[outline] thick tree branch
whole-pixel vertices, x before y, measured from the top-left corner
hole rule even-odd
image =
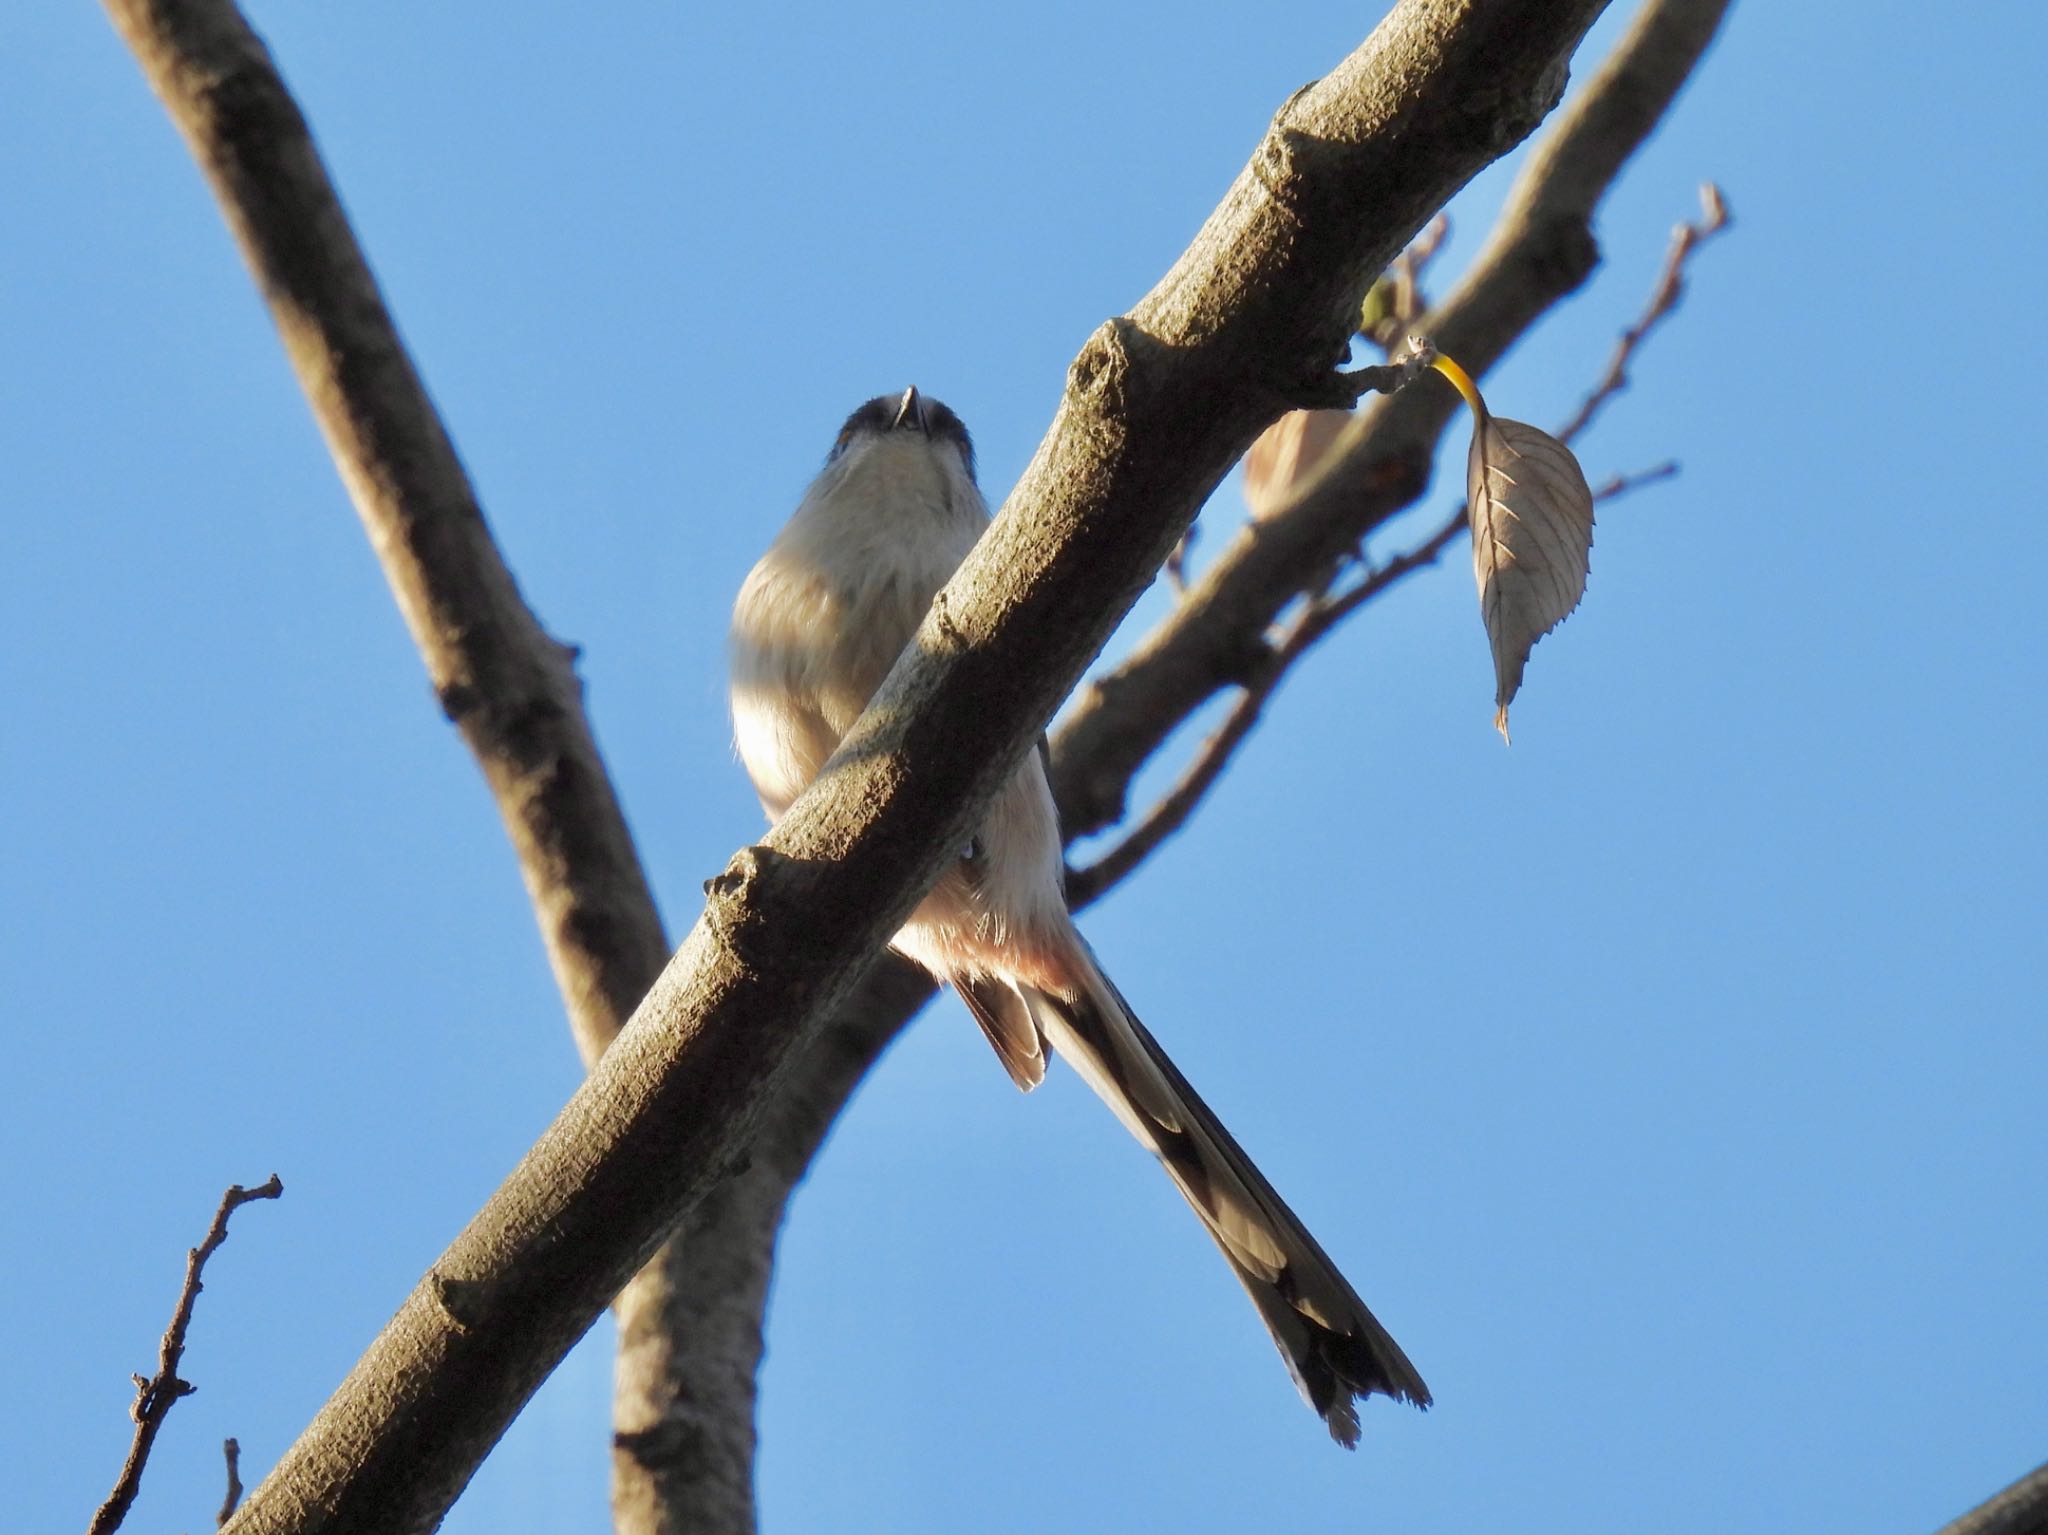
[[[1055,785],[1072,837],[1094,833],[1123,818],[1128,785],[1140,767],[1191,714],[1219,690],[1253,679],[1266,659],[1266,633],[1292,602],[1321,583],[1369,532],[1416,500],[1427,486],[1436,441],[1457,404],[1447,391],[1412,390],[1366,408],[1292,506],[1244,527],[1170,614],[1123,663],[1087,686],[1054,740]],[[1440,344],[1477,373],[1492,365],[1550,306],[1582,284],[1598,260],[1591,215],[1616,174],[1668,107],[1713,36],[1726,10],[1726,0],[1650,0],[1615,51],[1529,158],[1489,244],[1448,301],[1425,322]]]
[[[1256,726],[1273,694],[1298,661],[1313,647],[1358,610],[1402,580],[1437,563],[1451,544],[1468,531],[1468,512],[1463,504],[1417,546],[1372,569],[1343,592],[1318,596],[1303,606],[1242,692],[1222,724],[1207,739],[1175,783],[1116,845],[1088,865],[1067,871],[1069,899],[1076,909],[1092,902],[1126,878],[1187,822]],[[1636,474],[1616,475],[1592,492],[1595,501],[1608,501],[1678,473],[1678,464],[1667,462]]]
[[[788,1199],[859,1082],[934,991],[924,973],[894,955],[885,957],[789,1069],[783,1089],[767,1107],[743,1170],[710,1190],[656,1260],[637,1273],[613,1306],[619,1336],[612,1495],[614,1525],[620,1535],[746,1535],[754,1529],[755,1400],[763,1324],[777,1239]]]
[[[865,1011],[842,1030],[843,1039],[854,1043],[849,1051],[824,1048],[816,1054],[824,1060],[817,1070],[817,1084],[823,1091],[800,1096],[797,1102],[807,1106],[807,1113],[792,1113],[790,1122],[780,1127],[780,1153],[767,1155],[765,1146],[758,1146],[752,1167],[741,1178],[721,1187],[721,1198],[706,1204],[697,1219],[701,1227],[708,1219],[713,1229],[710,1236],[719,1236],[719,1210],[736,1210],[740,1213],[720,1240],[697,1240],[689,1245],[704,1273],[697,1273],[696,1280],[721,1271],[721,1249],[732,1244],[743,1246],[752,1240],[762,1254],[762,1260],[754,1272],[763,1282],[766,1275],[766,1255],[772,1246],[772,1234],[788,1186],[801,1172],[805,1158],[858,1078],[862,1064],[856,1064],[852,1070],[834,1070],[837,1058],[863,1063],[883,1046],[918,1002],[928,995],[927,987],[898,973],[895,979],[895,997]],[[550,845],[569,849],[565,855],[550,861],[527,857],[520,824],[513,813],[522,800],[536,809],[542,822],[560,806],[566,806],[572,816],[582,813],[577,792],[567,785],[554,800],[543,800],[520,791],[517,772],[493,772],[492,781],[506,809],[506,817],[522,853],[522,865],[543,916],[543,930],[548,932],[557,968],[571,1002],[571,1010],[580,1015],[580,1040],[586,1041],[586,1054],[590,1054],[590,1029],[581,1026],[590,1009],[578,1009],[578,998],[604,994],[604,986],[580,980],[580,974],[604,974],[602,962],[565,965],[554,934],[568,928],[572,938],[575,921],[549,926],[549,912],[570,913],[579,921],[592,921],[596,916],[596,927],[602,931],[604,904],[600,901],[586,901],[575,886],[582,884],[582,863],[575,854],[575,843],[545,825],[540,826],[541,835],[534,840],[544,849]],[[626,1408],[631,1394],[624,1389],[628,1373],[644,1373],[660,1386],[664,1370],[632,1371],[624,1356],[621,1368],[621,1436],[623,1461],[646,1461],[642,1468],[664,1478],[664,1486],[658,1496],[670,1496],[680,1480],[685,1488],[692,1477],[702,1475],[702,1464],[692,1470],[690,1453],[674,1453],[677,1447],[705,1449],[707,1423],[690,1422],[690,1408],[695,1405],[687,1389],[678,1397],[675,1386],[689,1386],[694,1366],[684,1355],[684,1343],[675,1340],[672,1344],[641,1352],[641,1357],[664,1354],[672,1364],[680,1362],[680,1367],[663,1389],[645,1395],[640,1399],[651,1404],[666,1404],[670,1418],[667,1430],[655,1423],[655,1431],[640,1434],[632,1428]],[[693,1304],[680,1304],[680,1291],[692,1276],[689,1265],[683,1265],[667,1277],[650,1268],[621,1299],[621,1330],[629,1355],[634,1355],[633,1339],[651,1336],[644,1328],[635,1328],[630,1319],[635,1294],[661,1290],[668,1298],[665,1303],[659,1296],[641,1309],[646,1314],[679,1314],[696,1317],[696,1325],[688,1331],[688,1341],[696,1342],[709,1337],[715,1346],[721,1338],[720,1318]],[[453,569],[457,577],[452,585],[480,585],[462,576],[472,556],[490,565],[496,565],[496,553],[489,551],[486,539],[473,545],[446,537],[422,545],[419,561],[428,568],[424,573],[424,585],[436,586],[436,571],[440,571],[440,585],[446,588],[446,569]],[[729,1341],[743,1341],[743,1368],[736,1372],[747,1376],[758,1353],[758,1316],[758,1311],[729,1329]],[[521,674],[547,670],[547,661],[559,661],[559,655],[551,655],[553,648],[537,625],[526,619],[526,646],[540,644],[542,662],[509,669],[514,680]],[[745,1483],[749,1479],[744,1455],[753,1448],[749,1432],[742,1446],[729,1443],[727,1461],[735,1473],[731,1479],[739,1484],[739,1496],[745,1499]],[[473,632],[492,638],[493,621],[486,618],[484,624],[455,624],[439,631],[459,645]],[[299,252],[318,252],[327,245],[323,238],[306,236],[303,230],[295,238],[288,228],[283,237],[284,246],[295,246]],[[490,657],[455,657],[460,665],[434,665],[433,651],[427,651],[437,680],[444,671],[461,675],[462,670],[477,671],[480,662]],[[315,207],[313,211],[323,216],[335,203],[323,180],[317,180],[317,165],[307,144],[303,160],[313,171],[319,198],[327,208]],[[287,223],[296,217],[303,222],[303,212],[293,209],[291,196],[286,196],[280,209],[268,209],[258,202],[258,213],[280,210]],[[585,788],[593,784],[607,802],[602,807],[616,822],[616,815],[608,803],[610,796],[601,771]],[[550,703],[575,713],[575,697],[566,690],[559,690]],[[748,1507],[744,1517],[730,1524],[701,1525],[696,1521],[690,1521],[691,1527],[748,1527],[753,1520]],[[393,571],[393,585],[404,602],[409,583],[400,571]],[[717,1363],[721,1358],[729,1366],[734,1352],[713,1347],[708,1355]],[[601,838],[595,840],[601,857],[594,861],[601,877],[607,862]],[[354,486],[360,482],[360,471],[353,473],[344,464],[344,474]],[[479,753],[492,752],[492,742],[486,732]],[[174,93],[167,89],[165,94],[176,114],[179,105]],[[724,1283],[711,1283],[707,1292],[734,1289]],[[713,1418],[732,1415],[728,1408],[713,1411]],[[630,1478],[621,1478],[621,1488],[631,1494]],[[413,431],[424,436],[438,436],[438,425],[428,432]],[[418,409],[429,409],[423,395],[418,395]],[[709,1437],[717,1438],[717,1423],[709,1426]],[[673,1245],[663,1259],[674,1259],[677,1250]],[[653,927],[650,904],[645,910],[648,925]],[[465,731],[475,746],[478,737],[476,731]],[[627,910],[627,926],[635,921],[635,915]],[[510,589],[510,577],[503,575],[504,589]],[[368,511],[364,519],[378,532]],[[348,256],[361,266],[350,245]],[[276,187],[264,188],[274,200]],[[778,1175],[768,1175],[769,1169],[783,1169]],[[466,488],[460,500],[468,507]],[[514,630],[517,624],[505,624],[499,627]],[[434,506],[434,499],[427,497],[425,506]],[[741,1412],[741,1423],[745,1428],[745,1412]],[[480,582],[488,586],[495,577],[491,578]],[[612,986],[613,993],[622,993],[618,986]],[[207,153],[201,150],[201,160],[207,160]],[[385,542],[379,539],[379,549],[385,549]],[[391,350],[395,351],[395,338],[391,338]],[[629,975],[633,966],[622,966]],[[763,1134],[774,1134],[774,1125]],[[1293,385],[1297,392],[1306,385]],[[564,676],[566,667],[557,667]],[[569,953],[573,959],[573,946],[569,946]],[[607,881],[600,877],[598,887]],[[512,768],[518,768],[516,761],[511,761]],[[416,623],[416,632],[420,632],[420,624]],[[510,645],[509,649],[518,649],[518,645]],[[508,708],[507,712],[516,712],[516,708]],[[221,178],[214,178],[219,187]],[[601,1018],[603,1009],[596,1009]]]
[[[1240,694],[1221,726],[1211,734],[1170,789],[1115,846],[1084,867],[1068,871],[1068,897],[1078,907],[1092,901],[1123,880],[1187,822],[1261,719],[1267,702],[1296,663],[1348,617],[1402,579],[1437,562],[1447,548],[1468,530],[1468,510],[1464,503],[1418,545],[1382,565],[1373,565],[1341,593],[1317,589],[1242,681]],[[1684,289],[1687,267],[1694,253],[1730,223],[1720,190],[1709,182],[1702,188],[1703,219],[1679,224],[1648,302],[1618,342],[1601,377],[1556,436],[1567,445],[1583,434],[1613,397],[1628,386],[1628,366],[1649,336],[1675,312]],[[1615,475],[1592,492],[1595,502],[1608,501],[1678,473],[1677,462],[1668,461],[1644,471]],[[1312,460],[1302,473],[1314,473]]]
[[[812,1032],[894,927],[1224,471],[1261,426],[1337,357],[1364,286],[1432,210],[1555,103],[1567,57],[1598,4],[1460,4],[1409,0],[1329,79],[1296,97],[1190,253],[1131,315],[1102,329],[1077,362],[1053,429],[1001,519],[937,603],[913,649],[827,772],[762,846],[739,855],[649,999],[552,1128],[415,1292],[309,1431],[231,1520],[230,1529],[424,1529],[437,1520],[513,1412],[685,1210],[730,1169],[799,1039]],[[151,70],[207,161],[227,144],[231,177],[264,153],[218,135],[233,68],[182,77],[175,68]],[[289,295],[276,291],[295,356],[302,342]],[[171,26],[165,5],[114,7]]]
[[[437,696],[481,762],[507,825],[585,1063],[595,1059],[639,1000],[670,950],[581,705],[572,652],[545,635],[492,543],[472,486],[395,328],[322,165],[304,119],[261,43],[229,0],[107,0],[107,8],[204,172],[270,308],[287,353],[426,664]]]
[[[504,810],[588,1059],[641,984],[633,976],[659,948],[659,929],[595,754],[562,655],[525,611],[480,526],[471,495],[371,289],[339,213],[288,99],[256,136],[277,144],[274,166],[215,169],[239,141],[180,97],[180,81],[224,75],[220,49],[269,81],[239,86],[247,99],[283,98],[283,89],[229,7],[112,5],[138,51],[212,177],[259,273],[266,247],[315,264],[340,250],[341,273],[288,287],[279,321],[290,343],[297,327],[345,331],[311,312],[330,302],[343,317],[370,315],[372,334],[347,339],[357,353],[395,359],[396,367],[340,369],[318,347],[292,351],[317,407],[339,407],[341,422],[374,422],[371,432],[341,432],[322,418],[353,490],[368,485],[396,499],[398,518],[364,515],[444,698],[462,721]],[[758,1348],[758,1303],[724,1310],[687,1297],[749,1291],[728,1281],[733,1250],[753,1247],[755,1289],[763,1288],[782,1200],[865,1066],[929,990],[899,971],[795,1072],[818,1090],[796,1095],[765,1125],[750,1168],[698,1211],[685,1248],[672,1245],[621,1297],[621,1506],[668,1503],[669,1526],[647,1516],[632,1527],[750,1527],[750,1385]],[[350,444],[437,442],[425,463],[454,473],[408,476],[421,454],[347,456]],[[728,1398],[708,1406],[692,1385],[721,1374],[741,1378],[737,1415]],[[637,1325],[633,1317],[690,1316],[695,1324],[680,1334]],[[439,513],[454,526],[419,536],[390,536]],[[410,387],[410,404],[381,387],[393,371]],[[712,1502],[691,1510],[690,1487],[713,1483]],[[475,699],[445,683],[475,678]],[[484,729],[497,720],[524,720],[527,729]],[[708,1520],[721,1500],[739,1516]],[[562,721],[561,741],[534,741]]]
[[[512,842],[583,1060],[597,1060],[659,973],[671,949],[584,709],[571,651],[549,637],[519,594],[441,421],[402,343],[289,89],[231,0],[110,0],[109,9],[208,178],[271,309],[291,360],[445,710],[477,757]],[[751,1531],[754,1371],[775,1232],[789,1192],[860,1072],[930,991],[898,963],[861,991],[797,1072],[800,1086],[765,1118],[753,1168],[706,1203],[620,1295],[614,1505],[621,1532]]]
[[[2048,1463],[2043,1465],[1983,1503],[1942,1528],[1936,1535],[2048,1535]]]

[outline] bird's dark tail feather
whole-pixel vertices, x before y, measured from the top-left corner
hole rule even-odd
[[[1360,1431],[1355,1399],[1377,1392],[1427,1408],[1432,1398],[1420,1375],[1321,1248],[1136,1017],[1078,938],[1080,981],[1072,998],[1019,988],[1023,999],[1053,1048],[1065,1057],[1144,1145],[1154,1152],[1203,1222],[1259,1311],[1302,1393],[1341,1445],[1355,1447]]]

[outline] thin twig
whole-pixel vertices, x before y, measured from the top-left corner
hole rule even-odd
[[[1409,331],[1429,306],[1420,284],[1424,273],[1441,250],[1449,232],[1450,222],[1447,214],[1439,213],[1396,259],[1391,269],[1394,285],[1392,312],[1368,336],[1390,354],[1401,345]]]
[[[1136,826],[1108,852],[1088,866],[1067,873],[1069,904],[1078,910],[1121,881],[1187,821],[1261,717],[1264,707],[1295,662],[1352,612],[1408,575],[1435,562],[1465,526],[1466,514],[1462,508],[1422,544],[1370,572],[1360,583],[1340,595],[1319,597],[1305,605],[1280,642],[1269,649],[1221,726],[1210,736],[1176,782]]]
[[[244,1491],[239,1474],[239,1442],[231,1436],[224,1441],[223,1449],[226,1467],[227,1483],[224,1499],[216,1519],[216,1528],[224,1527],[238,1506]]]
[[[1655,288],[1643,312],[1619,340],[1600,381],[1582,403],[1577,413],[1556,435],[1567,444],[1579,435],[1614,396],[1628,387],[1628,366],[1643,341],[1675,310],[1683,297],[1687,264],[1698,247],[1730,226],[1731,220],[1724,197],[1715,183],[1708,181],[1701,185],[1702,218],[1697,222],[1682,222],[1677,225]]]
[[[404,544],[404,558],[386,561],[409,618],[416,620],[440,695],[476,739],[493,720],[505,725],[488,733],[522,750],[518,762],[500,762],[489,741],[477,747],[509,821],[520,812],[512,834],[586,1053],[602,1042],[644,988],[635,926],[650,937],[656,969],[668,950],[640,875],[628,866],[616,884],[606,870],[609,843],[592,829],[592,799],[612,794],[595,750],[570,749],[540,734],[550,720],[570,721],[585,735],[572,677],[561,688],[529,686],[500,662],[548,639],[525,620],[508,628],[499,614],[450,598],[471,576],[510,587],[489,548],[468,486],[428,471],[443,459],[425,439],[438,432],[420,391],[406,391],[412,403],[386,401],[379,360],[402,355],[388,336],[334,334],[331,350],[303,338],[337,311],[382,318],[381,302],[350,275],[317,270],[347,242],[344,216],[327,190],[308,201],[297,169],[318,163],[287,94],[246,43],[236,43],[226,67],[185,67],[158,35],[195,18],[209,26],[230,7],[185,0],[175,6],[108,0],[219,187],[238,228],[268,219],[273,228],[243,231],[267,290],[284,294],[293,307],[281,316],[296,360],[311,359],[315,399],[339,401],[364,427],[357,432],[344,420],[329,428],[351,484],[392,482],[398,519],[372,523],[379,550]],[[661,1369],[681,1372],[649,1383],[648,1401],[702,1398],[695,1374],[732,1376],[731,1362],[757,1334],[758,1304],[727,1308],[741,1323],[733,1342],[720,1344],[721,1318],[653,1299],[642,1309],[650,1331],[671,1315],[690,1318]],[[759,1244],[765,1267],[785,1191],[860,1073],[854,1069],[820,1089],[796,1136],[809,1136],[761,1221],[741,1210],[726,1230],[690,1231],[681,1248],[708,1275],[733,1252]],[[753,1443],[750,1390],[739,1389],[737,1411],[718,1403],[706,1418],[740,1446],[739,1477],[744,1482]],[[672,1457],[671,1486],[714,1481],[695,1457]],[[404,1445],[406,1469],[415,1472],[443,1441],[428,1435],[432,1448]],[[1628,97],[1660,116],[1669,94],[1637,89]],[[1485,85],[1488,100],[1504,98],[1505,52]],[[707,1333],[706,1368],[689,1353]],[[1689,55],[1670,66],[1679,79],[1692,67]],[[621,1418],[638,1411],[621,1388]],[[252,120],[237,108],[252,102],[264,110]],[[263,162],[241,165],[237,145]],[[683,1514],[677,1522],[697,1529],[700,1520]]]
[[[119,1528],[139,1490],[141,1477],[159,1429],[173,1402],[196,1389],[177,1375],[205,1263],[226,1239],[229,1218],[235,1209],[248,1202],[279,1198],[284,1190],[276,1174],[253,1190],[234,1184],[225,1193],[201,1246],[189,1250],[184,1281],[171,1323],[161,1339],[157,1373],[152,1377],[132,1376],[138,1392],[130,1413],[137,1426],[125,1464],[109,1498],[101,1505],[89,1527],[89,1535],[107,1535]]]
[[[1220,727],[1206,741],[1171,788],[1153,806],[1142,821],[1101,858],[1067,874],[1068,901],[1078,911],[1126,877],[1189,819],[1262,715],[1267,702],[1296,661],[1353,612],[1406,577],[1435,563],[1468,526],[1468,509],[1462,503],[1426,540],[1385,564],[1371,569],[1362,581],[1336,596],[1318,596],[1305,606],[1280,643],[1270,649]],[[1592,492],[1595,501],[1607,501],[1678,474],[1678,462],[1666,461],[1645,471],[1616,475]]]
[[[1137,643],[1130,656],[1090,681],[1053,735],[1054,786],[1068,834],[1087,837],[1125,820],[1131,785],[1139,771],[1206,701],[1242,681],[1243,660],[1300,600],[1303,587],[1417,499],[1429,482],[1436,443],[1456,403],[1447,390],[1411,391],[1360,412],[1334,454],[1282,509],[1244,525],[1191,581],[1189,596]],[[1431,334],[1466,366],[1483,370],[1493,364],[1535,320],[1590,275],[1599,258],[1591,221],[1616,176],[1667,109],[1727,15],[1726,0],[1646,0],[1611,54],[1558,114],[1511,188],[1507,208],[1466,274],[1425,319]]]
[[[1239,746],[1257,722],[1284,669],[1280,662],[1281,651],[1276,649],[1255,681],[1245,687],[1222,726],[1210,737],[1171,789],[1157,801],[1141,822],[1102,857],[1080,869],[1069,869],[1066,877],[1069,906],[1078,912],[1127,876],[1165,840],[1179,830],[1216,781]]]
[[[1078,910],[1118,883],[1187,822],[1251,732],[1288,669],[1338,624],[1406,576],[1436,563],[1468,525],[1468,509],[1462,503],[1426,540],[1383,566],[1369,568],[1363,579],[1337,596],[1314,590],[1286,634],[1256,665],[1222,725],[1210,735],[1173,785],[1126,835],[1097,860],[1068,874],[1069,901]],[[1604,405],[1627,385],[1627,366],[1644,341],[1678,306],[1688,262],[1699,246],[1730,224],[1726,205],[1717,187],[1709,181],[1702,186],[1703,216],[1699,223],[1680,223],[1648,304],[1622,337],[1601,379],[1557,437],[1567,442],[1584,432]],[[1592,493],[1595,501],[1607,501],[1678,474],[1680,465],[1671,459],[1644,471],[1613,476]],[[1415,374],[1416,360],[1411,357],[1405,368],[1365,370],[1397,387]]]
[[[1418,305],[1413,313],[1404,317],[1411,319],[1425,308],[1426,304],[1417,285],[1431,263],[1441,251],[1450,231],[1449,214],[1440,212],[1396,259],[1395,265],[1410,285],[1416,287],[1415,296]]]
[[[1313,364],[1333,317],[1356,298],[1358,266],[1381,266],[1446,198],[1546,113],[1599,0],[1509,8],[1404,0],[1359,48],[1296,97],[1173,270],[1129,312],[1101,326],[1070,371],[1053,429],[992,528],[938,599],[923,638],[850,733],[835,765],[763,841],[737,854],[666,974],[554,1124],[430,1270],[309,1427],[244,1502],[233,1523],[280,1528],[313,1503],[324,1530],[431,1528],[535,1387],[687,1211],[728,1180],[734,1158],[750,1151],[765,1103],[787,1086],[789,1061],[967,836],[978,813],[1196,509],[1197,493],[1273,412],[1275,391]],[[197,1],[107,0],[246,233],[271,203],[272,153],[288,106],[240,47],[232,76],[185,67],[165,24],[226,8]],[[280,319],[317,400],[340,397],[364,365],[336,331],[308,341],[319,319],[293,308]],[[342,226],[326,205],[312,237],[289,249],[255,248],[267,290],[304,293],[303,274]],[[450,709],[474,718],[475,692],[448,693]],[[544,790],[574,795],[577,781],[564,767]],[[1474,99],[1485,101],[1485,131],[1475,131]],[[311,152],[298,136],[285,162]]]
[[[1615,474],[1591,492],[1594,502],[1610,501],[1645,487],[1675,477],[1682,468],[1677,460],[1667,460],[1645,470]]]

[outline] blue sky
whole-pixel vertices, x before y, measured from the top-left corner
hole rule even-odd
[[[1508,752],[1492,732],[1489,664],[1462,555],[1373,608],[1300,671],[1196,825],[1084,924],[1119,984],[1343,1265],[1436,1390],[1428,1416],[1373,1403],[1356,1457],[1332,1449],[1180,1200],[1070,1075],[1020,1098],[954,1002],[932,1009],[868,1085],[796,1202],[770,1324],[760,1488],[768,1528],[1219,1531],[1316,1520],[1393,1529],[1930,1529],[2048,1455],[2043,764],[2037,495],[2042,19],[2012,2],[1928,20],[1918,6],[1748,5],[1600,216],[1604,270],[1485,382],[1502,414],[1560,421],[1598,370],[1704,177],[1724,185],[1740,227],[1702,256],[1686,308],[1581,451],[1592,478],[1678,456],[1682,477],[1603,511],[1587,604],[1534,655]],[[221,1437],[267,1467],[573,1086],[577,1067],[496,815],[426,683],[210,197],[105,19],[91,6],[24,6],[0,55],[0,435],[1,965],[15,1025],[0,1094],[0,1308],[15,1332],[0,1431],[21,1528],[75,1528],[110,1485],[183,1261],[225,1184],[282,1174],[286,1199],[244,1211],[209,1276],[174,1412],[132,1529],[203,1528],[218,1500]],[[257,7],[530,600],[584,655],[592,713],[673,927],[757,819],[722,713],[722,643],[730,596],[857,401],[914,381],[963,413],[998,496],[1036,445],[1077,345],[1162,273],[1230,181],[1277,103],[1354,47],[1371,16],[1316,0],[1271,21],[1223,4],[976,10],[906,1],[890,7],[620,5],[570,26],[557,6]],[[603,1529],[609,1345],[601,1327],[534,1402],[446,1526],[460,1532]],[[1476,249],[1513,162],[1459,200],[1446,272]],[[1450,504],[1462,441],[1421,514],[1374,545],[1389,553]],[[1241,510],[1230,485],[1209,509],[1211,549]]]

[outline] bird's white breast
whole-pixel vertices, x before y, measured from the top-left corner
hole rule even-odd
[[[826,469],[745,583],[736,604],[732,634],[733,711],[737,748],[771,817],[778,815],[814,777],[909,641],[934,597],[988,524],[985,506],[950,446],[918,439],[874,441]]]

